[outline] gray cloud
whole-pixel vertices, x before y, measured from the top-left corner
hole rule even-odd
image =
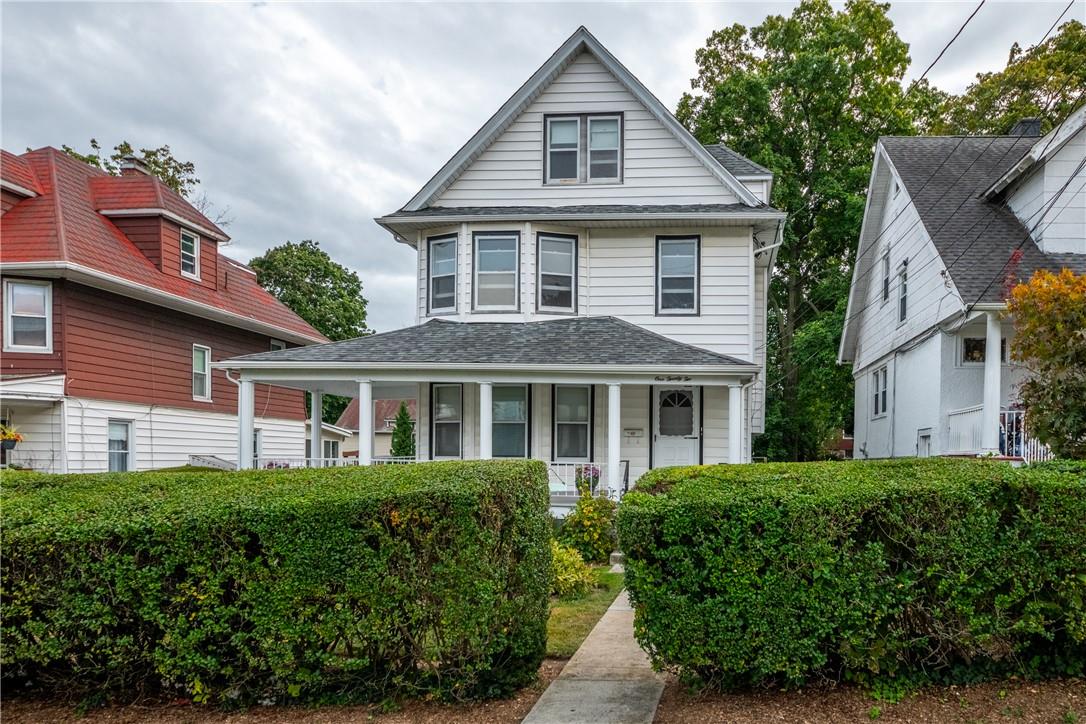
[[[381,331],[413,323],[414,253],[376,226],[371,218],[398,209],[578,25],[584,24],[668,106],[673,107],[695,73],[694,52],[714,29],[733,23],[756,24],[769,13],[789,13],[791,3],[651,4],[92,4],[37,4],[4,2],[2,36],[2,144],[11,151],[66,143],[83,149],[90,136],[110,146],[123,138],[148,147],[168,142],[180,158],[194,160],[208,197],[235,217],[226,253],[244,261],[283,240],[316,239],[334,258],[361,273],[370,305],[370,324]],[[1012,43],[1035,44],[1067,2],[989,2],[929,77],[938,86],[959,92],[979,72],[1001,68]],[[900,34],[911,46],[914,76],[926,67],[976,4],[971,1],[898,3],[890,11]],[[1067,16],[1082,19],[1084,3],[1079,2]]]

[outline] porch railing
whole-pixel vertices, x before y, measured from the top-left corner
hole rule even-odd
[[[359,464],[358,457],[321,458],[293,457],[289,456],[256,456],[254,460],[254,469],[279,469],[312,468],[355,466]]]
[[[1000,454],[1009,457],[1020,458],[1029,463],[1052,459],[1053,455],[1046,445],[1029,435],[1025,423],[1024,412],[1020,410],[1000,411],[998,441]],[[948,412],[948,445],[947,452],[953,454],[979,454],[983,448],[983,406],[979,405]]]

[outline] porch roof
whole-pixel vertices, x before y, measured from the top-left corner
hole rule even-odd
[[[572,317],[562,319],[528,322],[458,322],[435,319],[420,325],[348,340],[241,356],[216,363],[215,367],[238,368],[326,366],[329,362],[350,365],[371,364],[377,367],[430,364],[447,368],[451,365],[479,366],[528,367],[641,366],[718,368],[721,373],[758,368],[753,363],[674,340],[614,317]]]

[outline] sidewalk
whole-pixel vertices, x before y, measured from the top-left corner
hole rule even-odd
[[[558,679],[551,683],[524,720],[524,724],[651,724],[664,686],[662,675],[653,672],[647,656],[636,643],[633,633],[633,611],[629,604],[627,593],[623,590],[563,669]]]

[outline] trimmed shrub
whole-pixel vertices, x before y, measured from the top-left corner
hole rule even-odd
[[[625,581],[636,610],[635,633],[656,664],[720,687],[760,684],[795,684],[821,677],[867,681],[889,676],[918,681],[964,681],[1009,674],[1081,676],[1086,668],[1086,467],[1062,464],[1017,470],[1001,462],[932,460],[693,467],[665,469],[645,475],[619,508],[617,528],[626,559]]]
[[[582,596],[594,585],[594,577],[591,569],[583,560],[577,550],[552,540],[551,548],[552,560],[551,594],[559,597],[570,598]]]
[[[560,540],[578,551],[584,561],[594,563],[603,563],[608,561],[610,555],[615,549],[617,541],[614,526],[616,503],[605,497],[595,497],[586,489],[581,494],[573,512],[565,518],[561,528]]]
[[[543,462],[513,461],[222,473],[3,476],[3,674],[5,690],[89,699],[130,698],[156,692],[210,702],[379,700],[390,696],[485,697],[502,695],[534,680],[545,650],[550,562],[547,476]]]

